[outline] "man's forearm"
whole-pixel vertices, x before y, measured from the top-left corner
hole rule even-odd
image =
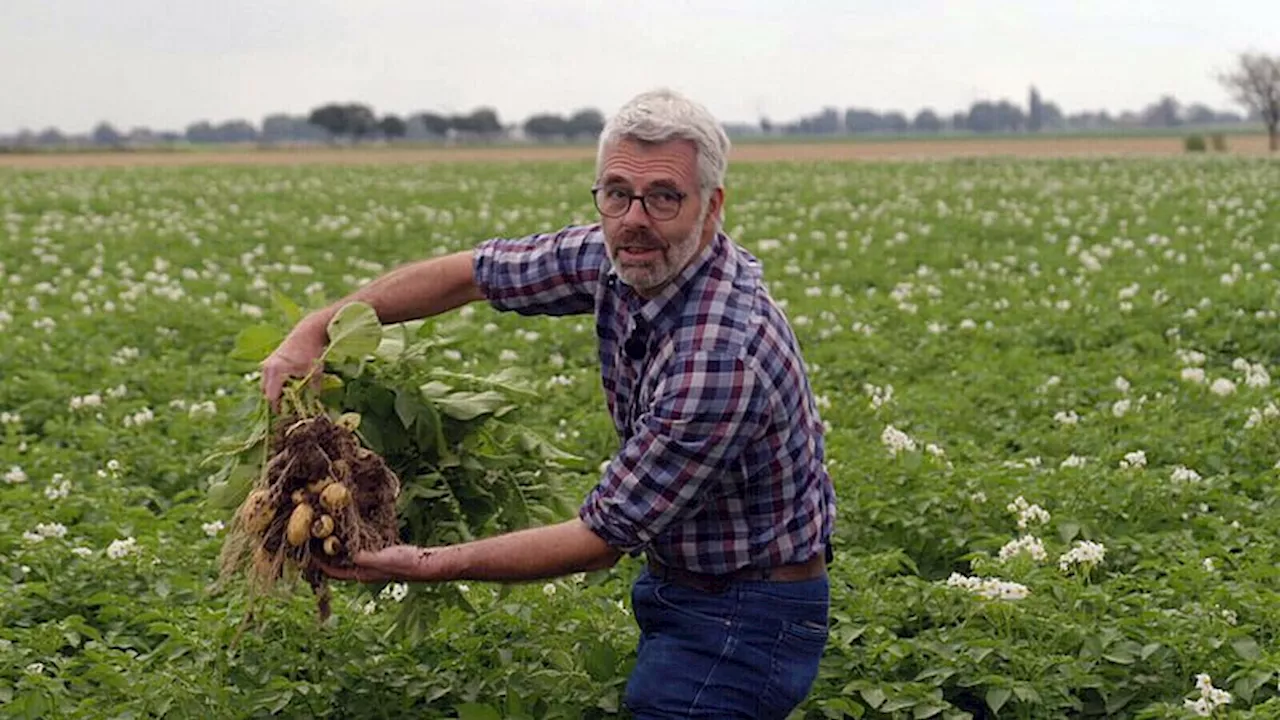
[[[426,575],[451,580],[469,580],[511,583],[536,580],[607,568],[615,564],[621,553],[610,546],[577,518],[560,524],[510,533],[481,540],[437,549],[424,559]]]
[[[483,295],[475,283],[472,251],[465,251],[405,265],[387,273],[340,300],[307,316],[300,324],[309,330],[322,331],[339,309],[350,302],[363,301],[372,306],[382,323],[388,324],[407,321],[437,315],[473,301],[483,299]]]

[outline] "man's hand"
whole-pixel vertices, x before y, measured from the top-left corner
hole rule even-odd
[[[284,383],[291,377],[305,377],[315,369],[314,381],[319,385],[320,373],[317,367],[319,359],[324,352],[327,340],[327,332],[324,325],[314,326],[303,320],[262,364],[262,390],[273,410],[279,410],[279,400]]]
[[[349,567],[339,567],[320,563],[320,568],[328,575],[336,579],[363,582],[436,582],[450,580],[443,563],[432,560],[437,550],[410,545],[394,545],[375,552],[359,552],[352,558],[354,565]]]
[[[321,564],[321,569],[333,578],[366,582],[394,581],[437,582],[468,580],[509,583],[530,581],[607,568],[615,564],[622,553],[611,547],[577,518],[554,525],[523,530],[465,543],[433,548],[399,544],[374,553],[357,553],[353,559],[355,567],[339,568]]]

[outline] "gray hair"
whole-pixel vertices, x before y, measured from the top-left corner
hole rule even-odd
[[[597,160],[597,176],[602,171],[606,149],[624,139],[631,139],[646,143],[662,143],[672,140],[687,140],[694,143],[696,151],[698,182],[703,193],[723,186],[726,172],[730,141],[722,126],[705,107],[670,89],[657,89],[640,94],[628,102],[607,122],[600,136]]]

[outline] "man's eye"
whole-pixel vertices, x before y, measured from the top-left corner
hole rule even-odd
[[[629,192],[621,188],[606,188],[606,196],[610,199],[616,200],[629,198],[630,194]]]
[[[663,190],[650,192],[650,198],[654,201],[666,205],[674,205],[679,201],[679,197],[675,192]]]

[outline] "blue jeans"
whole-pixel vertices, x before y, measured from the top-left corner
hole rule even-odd
[[[632,589],[634,615],[641,631],[637,662],[626,687],[625,704],[637,720],[664,718],[785,718],[806,697],[815,679],[828,634],[829,583],[826,577],[796,582],[738,581],[721,594],[710,594],[655,578],[646,568]]]

